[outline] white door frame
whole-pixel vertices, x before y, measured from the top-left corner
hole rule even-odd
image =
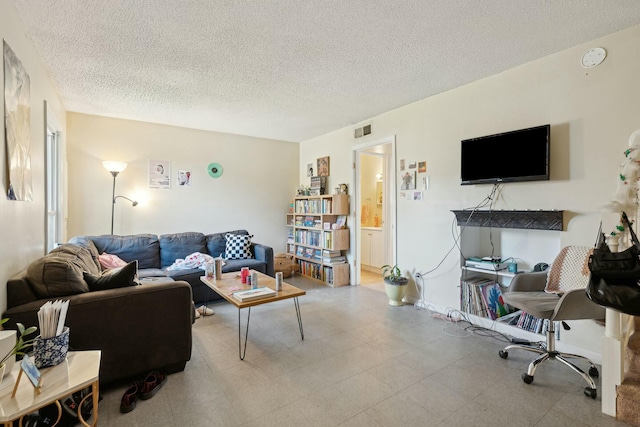
[[[384,221],[385,247],[388,249],[384,259],[390,260],[391,265],[396,265],[397,247],[397,235],[396,218],[397,214],[396,171],[396,140],[395,135],[390,136],[356,145],[352,147],[353,177],[352,176],[353,188],[353,216],[355,219],[353,238],[355,243],[354,258],[354,280],[352,284],[356,285],[360,284],[360,262],[361,258],[360,231],[361,212],[360,205],[360,180],[359,176],[360,168],[360,153],[369,151],[373,147],[381,145],[390,144],[391,148],[390,153],[385,156],[384,168],[383,172],[384,176],[385,189],[384,190],[385,200],[383,217]]]

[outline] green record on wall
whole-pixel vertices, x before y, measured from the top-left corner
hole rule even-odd
[[[207,168],[209,176],[213,178],[218,178],[223,175],[223,170],[222,166],[218,163],[210,163]]]

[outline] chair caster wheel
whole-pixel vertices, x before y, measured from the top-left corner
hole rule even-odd
[[[591,377],[595,378],[599,377],[599,372],[597,368],[593,367],[591,367],[588,372]]]
[[[505,359],[507,359],[508,355],[508,351],[500,350],[498,354],[499,354],[500,358]]]
[[[523,380],[526,384],[531,384],[533,381],[534,377],[525,373],[521,375]]]
[[[584,392],[584,393],[587,397],[591,397],[592,399],[596,399],[597,395],[597,390],[589,387],[585,387]]]

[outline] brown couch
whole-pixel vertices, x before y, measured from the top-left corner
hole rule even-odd
[[[70,350],[102,350],[100,380],[102,384],[137,376],[141,376],[153,369],[161,369],[168,373],[182,371],[191,356],[192,338],[191,330],[194,314],[191,286],[186,281],[157,281],[140,285],[117,284],[111,289],[90,291],[83,274],[101,275],[96,251],[77,245],[65,244],[32,263],[29,267],[9,280],[7,284],[7,309],[1,316],[10,320],[3,326],[7,329],[15,329],[18,322],[28,326],[38,326],[37,312],[45,302],[57,299],[69,300],[69,309],[65,323],[70,329]]]

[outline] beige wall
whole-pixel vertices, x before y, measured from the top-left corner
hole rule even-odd
[[[525,267],[540,261],[551,261],[558,248],[569,244],[592,245],[601,216],[600,208],[614,193],[618,171],[630,134],[640,127],[640,58],[637,47],[640,31],[638,26],[567,50],[542,59],[386,113],[362,123],[372,123],[372,135],[354,141],[352,128],[347,128],[301,143],[300,164],[322,155],[330,155],[332,180],[352,183],[351,152],[354,145],[395,135],[397,159],[426,161],[430,184],[422,202],[397,200],[397,223],[398,263],[404,271],[411,273],[428,271],[434,268],[454,244],[452,233],[453,210],[476,206],[490,193],[491,185],[460,186],[459,165],[461,139],[551,123],[551,181],[505,184],[494,205],[494,209],[565,209],[565,232],[511,232],[504,238],[501,255],[519,257]],[[439,268],[426,276],[426,300],[440,307],[458,307],[459,255],[456,249]],[[588,49],[597,46],[605,47],[609,55],[600,66],[588,70],[580,67],[580,58]],[[600,331],[591,324],[576,327],[588,330],[573,339],[586,348],[600,352]],[[526,161],[513,152],[513,161]],[[495,240],[503,239],[500,232],[496,230]]]
[[[2,195],[0,199],[0,283],[6,283],[7,279],[26,267],[31,261],[45,253],[45,127],[44,101],[46,101],[63,128],[65,124],[65,112],[55,88],[40,61],[38,54],[25,33],[20,20],[10,2],[0,2],[0,38],[5,40],[22,63],[30,78],[31,115],[30,119],[31,131],[31,155],[33,202],[9,201]],[[3,147],[0,151],[0,176],[2,176],[2,192],[6,194],[7,188],[7,177],[6,152],[4,148],[5,127],[2,119],[2,135]],[[6,309],[6,286],[0,286],[0,309]],[[0,102],[0,110],[4,118],[4,102]],[[1,85],[4,88],[4,72],[2,67]]]
[[[73,113],[67,115],[68,127],[69,201],[69,236],[82,235],[110,234],[112,177],[102,166],[102,160],[115,160],[127,162],[129,167],[117,177],[116,193],[140,201],[136,207],[119,198],[115,207],[114,234],[123,235],[141,233],[159,234],[190,231],[209,233],[246,229],[255,236],[254,241],[272,246],[276,252],[283,252],[286,239],[285,214],[297,186],[296,181],[299,168],[299,145],[294,143],[189,129],[177,127]],[[170,161],[172,180],[170,190],[148,189],[148,160]],[[188,187],[177,187],[176,180],[177,170],[189,170],[192,174],[192,185]],[[206,166],[213,162],[221,163],[224,170],[223,175],[216,179],[209,177]]]

